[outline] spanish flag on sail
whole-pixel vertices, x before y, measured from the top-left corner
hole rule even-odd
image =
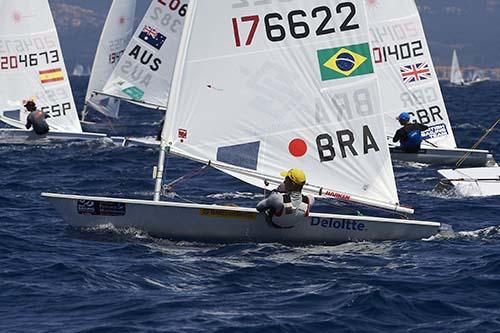
[[[46,70],[42,71],[39,71],[40,79],[40,80],[42,84],[50,83],[60,81],[64,81],[64,79],[63,72],[61,68],[57,68],[55,69]]]
[[[319,50],[317,52],[319,63],[322,81],[326,81],[331,80],[362,75],[369,74],[374,72],[373,65],[371,59],[370,48],[368,43],[353,45],[335,48]]]

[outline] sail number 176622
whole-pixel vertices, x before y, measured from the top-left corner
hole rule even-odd
[[[351,2],[341,2],[336,7],[333,13],[329,6],[321,6],[313,8],[310,13],[303,10],[293,10],[285,14],[276,12],[266,14],[263,18],[265,28],[266,38],[271,42],[280,42],[284,40],[289,36],[294,39],[301,39],[306,38],[313,34],[317,36],[332,34],[338,31],[344,32],[358,29],[361,27],[355,22],[356,10],[356,6]],[[261,16],[257,15],[248,15],[250,16],[232,17],[232,23],[235,43],[236,47],[247,46],[252,45],[257,30],[261,21]],[[242,25],[247,25],[251,24],[250,29],[247,36],[241,36]],[[342,15],[343,17],[339,27],[336,24],[335,15]],[[316,23],[313,27],[306,20],[309,16],[313,18]]]

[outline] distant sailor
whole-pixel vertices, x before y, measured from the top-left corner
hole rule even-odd
[[[43,135],[49,133],[49,126],[46,121],[46,118],[50,118],[50,116],[40,110],[37,110],[36,104],[33,100],[29,100],[25,105],[26,110],[30,112],[27,118],[26,129],[30,129],[32,126],[34,130],[38,135]]]
[[[416,153],[420,150],[422,141],[423,141],[422,137],[421,132],[427,130],[428,126],[418,123],[410,123],[410,114],[406,112],[402,112],[397,119],[403,127],[398,130],[394,136],[393,143],[400,142],[400,147],[404,152],[411,153]]]
[[[283,183],[265,199],[258,203],[256,208],[260,212],[265,212],[268,216],[268,222],[278,228],[291,228],[300,223],[306,221],[310,210],[314,203],[314,197],[303,195],[302,190],[306,182],[306,178],[304,172],[298,169],[292,169],[281,173],[285,179]]]

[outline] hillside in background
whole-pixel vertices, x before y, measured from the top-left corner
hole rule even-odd
[[[434,61],[437,65],[446,66],[450,64],[452,49],[458,48],[461,63],[466,66],[474,66],[486,68],[500,67],[500,26],[493,24],[500,21],[500,0],[417,0],[430,46]],[[91,64],[104,21],[111,2],[110,0],[50,0],[68,65],[71,69],[77,62],[86,65]],[[149,4],[150,0],[137,0],[138,6],[136,20],[139,21]]]

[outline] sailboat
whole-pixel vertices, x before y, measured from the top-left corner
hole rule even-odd
[[[120,101],[116,98],[94,94],[94,90],[102,90],[107,80],[112,73],[124,51],[131,37],[133,30],[136,4],[136,0],[114,0],[111,5],[100,39],[96,53],[94,62],[85,99],[85,105],[82,114],[82,121],[84,123],[89,107],[103,114],[108,117],[117,118],[119,111]]]
[[[438,170],[439,174],[445,178],[439,184],[447,189],[451,184],[459,194],[467,197],[471,196],[476,197],[500,196],[500,167],[496,166],[497,167],[479,168],[471,168],[449,169]]]
[[[82,64],[78,64],[73,68],[72,75],[72,76],[83,77],[90,76],[90,69],[85,69],[85,68]]]
[[[265,215],[252,208],[233,207],[160,201],[166,154],[173,154],[203,163],[260,188],[273,189],[283,180],[279,173],[293,166],[304,170],[309,178],[303,193],[337,200],[371,206],[402,214],[412,214],[414,209],[400,205],[385,134],[378,80],[373,67],[364,0],[352,0],[348,2],[325,0],[301,0],[260,5],[223,0],[191,0],[189,6],[176,63],[163,131],[158,166],[154,168],[156,182],[153,200],[140,200],[44,193],[65,220],[75,227],[90,227],[107,224],[138,227],[153,235],[175,240],[214,242],[278,242],[298,244],[335,244],[352,241],[421,239],[440,233],[441,223],[367,216],[311,213],[306,221],[289,229],[277,229],[267,222]],[[341,99],[347,104],[342,113],[333,107]],[[360,110],[353,107],[362,95],[366,108]]]
[[[452,187],[462,196],[495,196],[500,195],[500,166],[497,164],[487,167],[465,168],[461,167],[462,163],[467,157],[466,155],[457,163],[457,167],[453,169],[446,169],[438,170],[439,174],[445,178],[440,182],[436,188],[438,191],[443,190],[447,190]],[[500,118],[498,118],[492,126],[486,130],[485,134],[477,141],[474,147],[476,147],[490,135],[500,123]]]
[[[368,15],[372,45],[372,54],[381,86],[382,103],[385,115],[386,132],[391,148],[391,155],[394,160],[440,165],[455,165],[464,154],[470,153],[468,159],[464,162],[464,166],[483,166],[495,164],[493,157],[487,150],[473,150],[457,148],[452,127],[447,112],[417,6],[414,0],[399,0],[397,8],[391,0],[378,0],[376,1],[367,1]],[[392,142],[393,135],[401,126],[396,119],[401,112],[409,112],[413,120],[430,127],[423,135],[422,149],[417,153],[408,153],[404,152]]]
[[[187,0],[175,0],[173,1],[152,1],[151,4],[112,73],[106,77],[107,81],[101,88],[93,87],[94,92],[103,98],[126,101],[140,106],[165,112],[169,94],[174,67],[187,8]],[[135,138],[113,137],[113,141],[122,145],[130,145],[130,144],[151,146],[159,146],[159,142],[154,138]],[[117,110],[114,116],[118,116]]]
[[[463,86],[465,85],[465,83],[462,72],[460,68],[458,57],[456,50],[453,50],[452,61],[452,63],[450,73],[450,83],[454,85]]]
[[[450,72],[450,82],[452,85],[463,86],[470,86],[490,80],[488,77],[484,76],[483,72],[479,70],[475,70],[472,77],[469,81],[464,80],[462,72],[460,68],[457,52],[456,50],[453,50],[452,60],[452,64]]]
[[[44,0],[22,0],[16,1],[0,0],[0,57],[0,70],[2,77],[0,81],[0,121],[15,128],[6,128],[0,129],[0,143],[23,143],[29,141],[41,139],[74,140],[91,140],[105,137],[105,134],[91,133],[82,132],[55,25],[53,20],[48,1]],[[25,129],[25,125],[28,112],[24,110],[24,101],[34,99],[39,109],[51,115],[47,121],[51,130],[48,134],[41,136]]]

